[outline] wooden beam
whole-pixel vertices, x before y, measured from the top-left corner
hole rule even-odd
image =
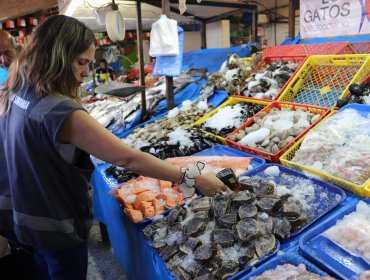
[[[289,0],[289,8],[288,25],[289,36],[291,39],[295,38],[295,0]]]
[[[136,0],[137,18],[137,44],[138,52],[139,72],[140,86],[145,86],[144,64],[143,51],[143,43],[142,32],[143,34],[142,25],[142,20],[141,5],[140,0]],[[141,109],[142,113],[141,117],[143,121],[146,117],[146,94],[144,89],[141,93]]]
[[[248,9],[239,9],[232,11],[223,13],[219,15],[205,19],[205,22],[208,23],[209,23],[221,20],[225,18],[233,15],[242,13],[247,11],[251,11]]]
[[[236,3],[220,2],[206,1],[202,0],[199,4],[197,0],[186,0],[186,4],[189,5],[205,6],[216,7],[220,7],[233,8],[237,9],[246,8],[252,10],[256,8],[256,6],[254,5],[245,4],[241,3]],[[144,1],[148,4],[157,3],[161,1],[162,0],[146,0]],[[172,4],[177,4],[179,3],[178,0],[170,0],[168,1]]]
[[[203,19],[190,13],[186,12],[185,11],[182,15],[182,16],[189,17],[195,20],[202,22],[203,20]],[[161,3],[153,1],[143,0],[141,2],[154,6],[159,8],[163,7],[161,5]],[[181,15],[179,10],[173,7],[170,7],[170,12],[177,13],[175,14]]]
[[[58,0],[0,0],[0,21],[4,21],[6,20],[24,16],[50,7],[58,4]]]

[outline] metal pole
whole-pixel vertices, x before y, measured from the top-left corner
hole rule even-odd
[[[165,77],[166,83],[166,91],[167,109],[169,110],[173,108],[174,108],[174,103],[173,84],[173,77],[166,77],[168,76]],[[168,0],[162,0],[162,13],[166,15],[169,19],[170,17],[170,1]]]
[[[258,9],[254,9],[252,15],[252,21],[251,34],[252,34],[251,38],[251,42],[256,42],[258,41],[257,34],[258,15]]]
[[[289,33],[289,37],[292,39],[296,38],[295,37],[295,0],[289,0],[289,23],[288,21],[289,29],[288,27]]]
[[[199,24],[201,24],[201,49],[203,49],[207,48],[206,35],[206,23],[207,22],[203,21]]]
[[[136,0],[137,16],[137,41],[139,69],[139,76],[140,86],[145,86],[144,65],[143,51],[142,28],[141,4],[139,0]],[[146,115],[146,96],[145,91],[144,89],[141,93],[141,101],[142,119],[144,119]]]

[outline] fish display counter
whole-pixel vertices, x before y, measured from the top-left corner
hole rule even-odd
[[[180,190],[172,183],[146,178],[94,159],[96,168],[91,179],[93,190],[93,208],[95,219],[106,225],[115,255],[129,279],[199,280],[226,279],[278,279],[286,274],[315,279],[366,279],[369,268],[369,200],[362,200],[348,190],[367,197],[369,190],[369,106],[356,104],[343,107],[339,112],[329,109],[347,103],[366,103],[369,95],[368,85],[363,84],[370,61],[367,55],[316,56],[307,58],[299,55],[282,59],[271,56],[265,57],[257,68],[252,69],[234,53],[224,63],[210,66],[215,73],[205,82],[206,73],[196,82],[192,82],[174,98],[179,106],[167,113],[165,100],[156,99],[163,84],[148,92],[154,96],[147,98],[156,106],[149,106],[158,116],[138,125],[136,121],[140,119],[140,108],[134,106],[121,111],[115,104],[102,100],[88,109],[105,125],[132,147],[183,167],[194,161],[203,160],[209,172],[217,173],[221,169],[230,166],[238,176],[238,190],[218,194],[212,198],[204,197],[199,193],[185,201]],[[332,71],[342,68],[344,77],[324,76],[324,68]],[[224,89],[260,99],[234,96],[225,101],[230,92],[214,90]],[[199,51],[187,59],[187,67],[203,54]],[[187,89],[191,91],[190,100],[182,102]],[[118,129],[129,121],[137,126]],[[215,55],[220,63],[221,55],[210,51],[210,56]],[[321,86],[311,79],[316,74]],[[266,160],[286,164],[266,164]],[[236,85],[242,80],[247,82],[241,87]],[[207,97],[208,103],[198,101]],[[231,145],[239,150],[218,143]],[[297,102],[281,102],[274,99]],[[346,238],[338,238],[343,232]]]
[[[119,263],[120,263],[129,279],[141,279],[145,280],[156,279],[173,279],[165,265],[158,260],[158,255],[149,245],[140,231],[142,227],[134,224],[124,212],[121,206],[113,195],[108,193],[117,185],[117,181],[112,177],[104,173],[109,164],[101,164],[96,167],[90,182],[93,188],[93,208],[94,218],[98,221],[106,225],[111,243],[116,257]],[[198,155],[235,156],[239,157],[242,155],[253,158],[251,162],[254,168],[264,165],[265,161],[259,158],[225,146],[217,146],[207,151],[203,151]]]

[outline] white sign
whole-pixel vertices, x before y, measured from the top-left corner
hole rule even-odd
[[[334,36],[366,34],[370,33],[370,0],[300,0],[300,33],[303,38],[328,37]]]

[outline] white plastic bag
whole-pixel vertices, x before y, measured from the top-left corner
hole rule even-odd
[[[177,25],[177,20],[168,19],[166,15],[162,14],[159,20],[158,20],[152,24],[152,28],[150,36],[150,44],[149,55],[153,57],[164,56],[174,56],[179,54],[179,43]]]
[[[155,68],[154,69],[153,76],[165,76],[176,77],[180,76],[182,67],[183,51],[183,45],[184,33],[183,29],[179,26],[177,27],[178,33],[179,43],[178,48],[179,54],[174,56],[160,56],[156,58]]]

